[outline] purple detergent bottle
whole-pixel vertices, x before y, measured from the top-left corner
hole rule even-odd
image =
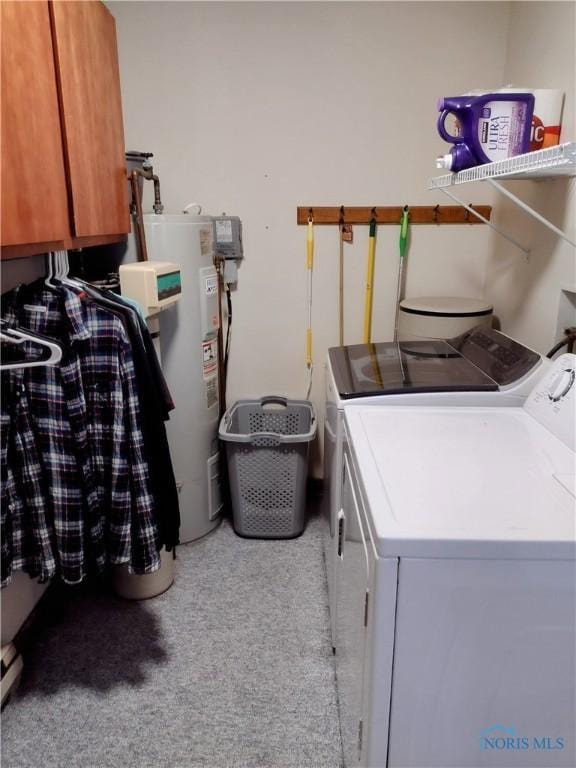
[[[442,138],[453,145],[449,153],[438,158],[436,166],[455,172],[478,165],[492,162],[525,153],[529,151],[531,123],[534,106],[534,96],[530,93],[487,93],[480,95],[472,95],[441,98],[438,102],[438,130]],[[451,134],[446,127],[446,120],[449,116],[456,118],[456,132]]]

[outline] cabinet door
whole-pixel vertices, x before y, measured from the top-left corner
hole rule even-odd
[[[44,243],[49,244],[62,243],[69,231],[67,194],[55,70],[54,65],[48,2],[4,2],[0,3],[1,33],[1,152],[2,162],[1,185],[1,227],[2,245]]]
[[[108,9],[100,2],[80,2],[57,0],[51,4],[54,44],[65,144],[65,150],[72,206],[73,234],[80,237],[122,234],[129,232],[129,220],[123,127],[115,23]]]
[[[347,451],[345,451],[343,462],[342,491],[341,498],[342,507],[340,516],[342,528],[341,544],[338,555],[337,607],[336,616],[336,670],[344,759],[347,768],[358,765],[362,750],[363,730],[363,687],[366,646],[370,563],[360,516],[361,515]]]

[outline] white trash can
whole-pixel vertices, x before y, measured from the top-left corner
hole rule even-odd
[[[398,340],[403,341],[410,341],[432,339],[445,339],[454,338],[479,325],[491,327],[493,316],[493,305],[483,300],[470,298],[452,297],[420,297],[403,299],[400,304],[398,331]]]

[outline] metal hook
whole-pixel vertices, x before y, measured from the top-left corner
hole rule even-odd
[[[433,212],[433,219],[434,223],[438,223],[438,218],[440,205],[438,204],[434,207]]]
[[[468,222],[469,222],[470,216],[470,212],[466,207],[465,210],[465,221]],[[469,207],[472,207],[471,203],[470,205],[469,203]]]
[[[371,212],[371,223],[376,223],[377,221],[377,216],[376,207],[372,207]]]
[[[311,206],[308,211],[308,223],[312,223],[313,221],[313,209]]]
[[[343,226],[344,224],[344,207],[342,204],[340,207],[340,211],[339,222],[340,226]]]

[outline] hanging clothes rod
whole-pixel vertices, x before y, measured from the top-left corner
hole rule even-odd
[[[399,225],[401,220],[403,211],[405,206],[356,207],[336,206],[297,206],[297,225],[308,224],[309,220],[313,220],[314,225],[327,225],[364,224],[369,225],[375,217],[377,225]],[[471,214],[469,210],[464,209],[460,206],[409,206],[409,224],[484,224],[484,221]],[[492,207],[484,205],[469,206],[487,221],[490,219]]]

